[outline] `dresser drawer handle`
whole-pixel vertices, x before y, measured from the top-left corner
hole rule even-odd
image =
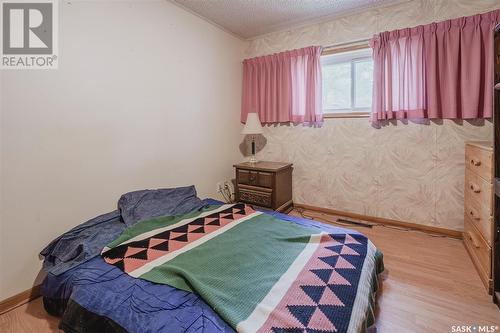
[[[476,239],[471,232],[467,232],[467,235],[470,240],[475,248],[480,248],[480,245],[478,244]]]
[[[473,159],[472,160],[471,158],[470,163],[475,166],[479,166],[481,165],[481,161],[477,161]]]
[[[476,220],[480,220],[480,218],[475,210],[471,208],[469,211],[469,215],[474,219]]]
[[[475,184],[471,182],[470,184],[469,182],[469,186],[472,191],[476,193],[480,193],[481,191],[480,187]]]

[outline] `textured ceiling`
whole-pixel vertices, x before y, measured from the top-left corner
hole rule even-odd
[[[243,38],[250,38],[310,22],[351,13],[369,7],[379,6],[409,0],[170,0],[229,31]]]

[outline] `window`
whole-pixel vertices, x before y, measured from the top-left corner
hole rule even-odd
[[[365,115],[370,111],[372,98],[373,64],[371,53],[371,49],[361,49],[363,50],[352,51],[322,56],[321,61],[322,66],[323,88],[323,110],[325,115],[341,115],[348,116]]]

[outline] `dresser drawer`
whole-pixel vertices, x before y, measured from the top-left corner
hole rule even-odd
[[[491,246],[492,240],[493,221],[492,217],[487,210],[476,202],[471,200],[465,200],[464,211],[466,218],[468,218],[480,233],[487,243]]]
[[[493,173],[492,169],[493,165],[492,156],[492,152],[469,144],[467,144],[465,150],[465,163],[467,168],[475,173],[480,176],[488,182],[492,183],[492,177]]]
[[[465,202],[471,201],[475,201],[482,209],[486,211],[488,215],[492,215],[493,199],[493,185],[489,183],[475,173],[469,169],[465,169],[465,183],[464,196]]]
[[[237,182],[240,184],[255,186],[259,186],[269,188],[271,188],[273,183],[273,174],[268,172],[258,171],[253,171],[241,169],[237,169]]]
[[[272,192],[263,192],[247,189],[241,188],[240,186],[239,191],[239,199],[240,201],[264,207],[271,207],[272,205]]]
[[[467,249],[478,271],[481,278],[487,287],[489,286],[489,282],[491,275],[491,248],[484,240],[467,216],[465,216],[464,233],[464,242]]]

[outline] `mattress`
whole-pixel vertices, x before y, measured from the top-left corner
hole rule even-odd
[[[67,332],[196,332],[211,333],[234,332],[232,328],[209,306],[196,294],[178,289],[162,284],[157,284],[129,276],[119,269],[104,262],[102,257],[98,256],[59,275],[48,274],[43,283],[41,291],[44,298],[44,306],[50,314],[61,316],[60,328]],[[358,289],[364,289],[363,300],[367,305],[361,313],[353,313],[348,315],[360,317],[354,319],[363,321],[360,331],[364,331],[373,324],[374,293],[377,287],[377,274],[383,271],[382,256],[379,252],[376,257],[376,263],[369,272],[363,272],[369,278]],[[329,233],[358,233],[355,231],[323,224],[306,219],[294,217],[270,211],[265,212],[288,222],[316,228]],[[208,200],[209,204],[221,204],[217,201]],[[354,320],[346,315],[345,321]]]

